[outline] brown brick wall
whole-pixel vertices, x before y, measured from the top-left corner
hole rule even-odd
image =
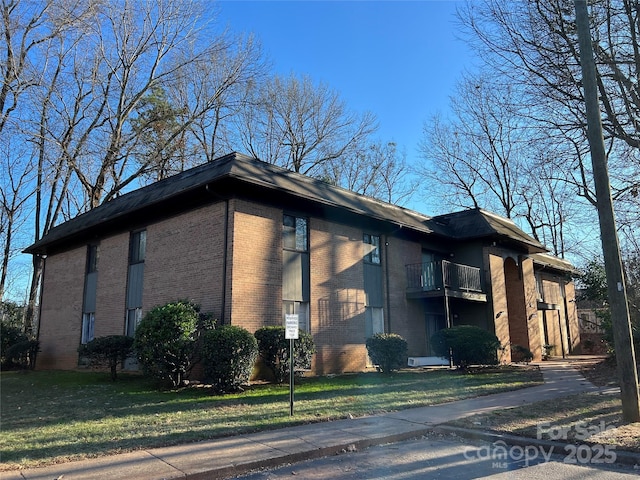
[[[222,202],[194,210],[147,227],[147,240],[144,273],[143,309],[144,313],[156,306],[180,299],[188,299],[200,305],[202,312],[212,312],[215,318],[220,318],[222,299],[222,288],[224,225],[224,203]]]
[[[488,262],[489,268],[488,272],[489,280],[487,284],[490,288],[490,294],[493,312],[493,322],[495,326],[495,333],[504,348],[502,362],[511,363],[510,345],[511,341],[509,323],[509,315],[507,303],[506,286],[506,281],[504,269],[504,261],[502,257],[492,252],[488,252]]]
[[[527,334],[529,341],[528,348],[533,353],[533,357],[536,361],[541,359],[542,351],[542,344],[541,340],[543,336],[540,327],[540,323],[538,318],[536,281],[534,271],[533,259],[529,258],[521,258],[520,261],[523,289],[523,297],[522,299],[527,329]]]
[[[311,301],[311,328],[318,350],[314,359],[313,369],[319,374],[340,371],[358,371],[366,368],[365,329],[365,304],[363,260],[364,249],[362,241],[363,234],[362,230],[317,219],[311,219],[310,227]]]
[[[282,325],[282,210],[236,199],[231,206],[233,227],[232,250],[232,261],[229,269],[232,274],[230,309],[231,323],[242,327],[252,332],[265,325]]]
[[[386,268],[388,264],[388,290],[390,310],[387,314],[387,324],[391,333],[397,333],[407,340],[408,348],[408,356],[426,356],[426,339],[425,316],[423,304],[420,300],[408,300],[406,296],[407,284],[406,265],[422,262],[421,252],[423,247],[418,243],[394,237],[386,237],[389,246],[383,247],[383,263]],[[385,253],[389,256],[385,260]]]
[[[82,247],[54,255],[50,255],[46,260],[41,309],[39,336],[41,352],[37,355],[37,369],[76,369],[78,359],[77,350],[81,336],[82,312],[85,267],[86,261],[86,247]]]
[[[125,331],[126,288],[128,261],[128,254],[129,232],[104,239],[98,245],[96,308],[95,328],[94,333],[96,337],[111,335],[123,335]]]
[[[529,336],[526,307],[524,301],[525,290],[520,267],[513,258],[506,258],[504,263],[506,290],[508,311],[509,333],[512,346],[517,345],[528,348],[530,339]]]
[[[224,303],[222,290],[225,202],[214,204],[148,226],[143,302],[145,312],[154,306],[182,298],[193,300],[220,319],[225,304],[225,321],[241,326],[252,332],[264,325],[281,325],[282,318],[282,209],[237,199],[228,201],[229,241],[227,253],[227,293]],[[310,309],[311,331],[318,349],[312,364],[316,374],[343,371],[358,371],[366,369],[365,306],[362,229],[311,217],[309,225],[311,290]],[[77,361],[76,349],[80,338],[86,247],[48,257],[44,283],[40,335],[42,350],[38,368],[75,368]],[[505,270],[504,261],[509,252],[491,247],[485,250],[486,284],[490,289],[488,328],[493,327],[502,344],[518,343],[530,347],[538,357],[541,345],[535,343],[541,336],[541,321],[537,314],[532,261],[525,258]],[[409,356],[426,355],[424,304],[418,300],[407,300],[405,264],[421,262],[421,244],[404,239],[381,235],[386,330],[402,335],[409,342]],[[124,333],[129,232],[100,240],[99,247],[95,335],[99,336]],[[577,315],[570,310],[568,317],[573,345],[579,341]],[[475,315],[475,309],[464,303],[457,307],[463,317]],[[566,290],[567,300],[574,295],[570,283]],[[511,361],[507,348],[505,361]]]

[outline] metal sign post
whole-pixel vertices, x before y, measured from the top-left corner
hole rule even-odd
[[[299,318],[297,314],[285,314],[285,339],[290,339],[290,350],[289,354],[290,366],[290,416],[293,416],[294,408],[294,340],[299,338]]]

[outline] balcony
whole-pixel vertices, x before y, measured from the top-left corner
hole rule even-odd
[[[406,265],[407,281],[407,296],[411,298],[421,298],[446,296],[461,298],[474,301],[486,302],[486,295],[483,291],[481,281],[480,268],[454,263],[446,260]]]

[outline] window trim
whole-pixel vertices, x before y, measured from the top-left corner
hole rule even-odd
[[[129,308],[126,310],[125,327],[125,335],[133,337],[138,326],[142,318],[142,307],[135,307],[133,308]],[[130,324],[133,320],[134,325]]]
[[[144,263],[146,258],[146,251],[147,229],[139,229],[131,232],[130,236],[129,247],[129,265],[133,265],[137,264]],[[144,242],[141,240],[144,239]],[[143,248],[140,246],[143,245]]]
[[[87,247],[86,274],[95,273],[98,271],[98,259],[99,253],[98,248],[98,244],[88,244]]]
[[[282,223],[283,233],[283,249],[286,250],[300,252],[309,252],[310,237],[309,232],[309,218],[307,217],[297,215],[288,213],[283,213],[283,219]],[[298,248],[298,220],[304,221],[305,233],[304,240],[305,244],[303,248]],[[285,227],[289,228],[289,229],[293,228],[294,247],[288,246],[286,243]],[[285,218],[290,217],[294,220],[294,226],[285,225]]]
[[[95,338],[95,312],[83,312],[82,318],[81,335],[81,344],[86,344],[91,341]]]
[[[376,247],[370,249],[365,253],[363,258],[364,262],[373,265],[382,265],[381,250],[381,236],[364,232],[363,235],[363,245],[370,245]],[[377,244],[372,242],[374,238],[377,239]],[[375,257],[372,253],[376,252]]]

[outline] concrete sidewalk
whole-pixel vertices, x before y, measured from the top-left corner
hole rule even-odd
[[[478,413],[484,413],[574,394],[600,391],[566,362],[540,362],[545,381],[543,385],[514,391],[474,398],[438,405],[373,416],[322,423],[305,425],[178,446],[145,450],[91,460],[81,461],[22,471],[0,472],[0,480],[55,480],[98,479],[102,480],[223,479],[262,467],[270,467],[335,454],[339,452],[360,450],[369,446],[395,442],[425,435],[442,423]],[[640,462],[640,455],[632,455],[631,461]],[[487,438],[494,442],[497,436],[489,434]],[[483,434],[474,431],[473,435],[476,439]]]

